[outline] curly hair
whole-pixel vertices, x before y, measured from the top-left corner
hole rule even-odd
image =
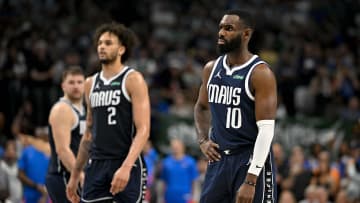
[[[94,43],[96,47],[97,44],[99,39],[102,34],[108,32],[117,36],[119,40],[123,45],[126,49],[124,53],[121,58],[122,63],[128,60],[131,56],[132,52],[138,41],[137,37],[133,31],[122,24],[114,22],[110,22],[112,23],[103,24],[98,27],[95,32],[94,39]]]

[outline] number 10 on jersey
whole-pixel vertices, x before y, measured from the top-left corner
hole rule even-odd
[[[239,108],[233,108],[229,107],[227,108],[226,119],[226,128],[240,128],[241,126],[241,109]]]

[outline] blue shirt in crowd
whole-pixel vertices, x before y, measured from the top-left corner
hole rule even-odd
[[[191,200],[192,184],[197,179],[199,175],[195,159],[189,156],[185,155],[182,159],[178,160],[171,156],[166,157],[162,162],[162,166],[161,179],[165,182],[166,186],[165,195],[165,199],[166,203],[185,203]]]
[[[22,153],[18,161],[18,164],[19,170],[25,171],[24,172],[29,179],[38,184],[44,185],[45,183],[45,179],[47,172],[49,160],[49,157],[47,156],[30,145],[23,149]],[[27,186],[24,186],[24,199],[26,203],[37,203],[38,201],[41,197],[41,193],[34,189]]]

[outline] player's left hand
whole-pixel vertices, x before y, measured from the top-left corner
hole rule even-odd
[[[237,192],[236,203],[251,203],[253,202],[253,198],[255,193],[255,188],[256,187],[245,184],[242,184]]]
[[[112,180],[111,184],[110,193],[112,193],[112,195],[114,195],[124,190],[129,180],[130,176],[131,166],[121,166],[115,173]]]

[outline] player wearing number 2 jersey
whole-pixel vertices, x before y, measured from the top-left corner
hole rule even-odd
[[[274,203],[276,195],[274,176],[274,168],[270,151],[271,143],[274,133],[275,115],[277,102],[276,83],[274,75],[266,63],[257,56],[248,51],[248,44],[254,29],[251,15],[245,11],[237,10],[232,10],[225,13],[219,25],[218,40],[218,48],[222,55],[217,60],[206,63],[203,73],[203,82],[200,88],[199,96],[195,108],[195,122],[201,151],[210,159],[204,183],[200,203],[248,203],[253,202],[260,203]]]
[[[112,23],[100,26],[96,31],[95,38],[99,58],[102,65],[102,70],[86,80],[85,87],[85,97],[87,101],[88,112],[87,117],[87,128],[80,145],[79,154],[67,188],[67,196],[73,202],[78,202],[79,198],[76,194],[76,188],[79,178],[79,173],[88,159],[85,171],[85,177],[81,202],[108,202],[129,203],[142,202],[145,191],[146,168],[140,154],[149,137],[150,119],[150,106],[147,86],[141,74],[133,69],[123,64],[128,58],[132,50],[135,41],[135,37],[132,31],[121,24]]]

